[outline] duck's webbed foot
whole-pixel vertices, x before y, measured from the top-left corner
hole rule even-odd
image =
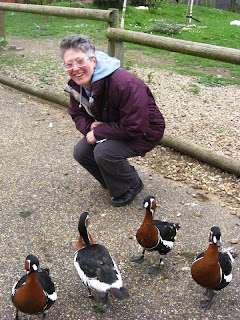
[[[161,258],[160,257],[159,264],[155,267],[150,268],[148,273],[155,276],[158,274],[159,270],[161,265],[164,265],[163,259]]]
[[[139,256],[134,256],[131,258],[131,262],[135,262],[140,264],[141,263],[144,261],[144,254],[143,254]]]
[[[142,263],[144,259],[145,250],[145,248],[140,256],[134,256],[131,258],[131,262],[135,262],[140,264],[141,263]]]
[[[204,300],[200,301],[200,306],[206,310],[210,309],[212,302],[212,300],[215,294],[213,289],[211,289],[207,288],[205,292],[203,293],[208,299],[209,300]]]
[[[206,310],[210,309],[212,302],[212,300],[201,300],[200,303],[200,307],[204,308]]]
[[[85,298],[93,299],[94,297],[92,294],[92,293],[89,287],[88,288],[88,292],[86,292],[82,294]]]
[[[157,275],[159,271],[159,268],[157,267],[151,267],[148,272],[150,275],[158,276]]]

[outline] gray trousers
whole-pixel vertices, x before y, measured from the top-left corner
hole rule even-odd
[[[106,188],[108,189],[111,196],[116,197],[120,196],[138,183],[139,177],[134,167],[129,164],[127,158],[137,156],[136,152],[131,149],[125,142],[114,140],[107,140],[101,143],[94,145],[88,144],[86,139],[84,136],[75,146],[73,152],[74,159],[78,162]]]

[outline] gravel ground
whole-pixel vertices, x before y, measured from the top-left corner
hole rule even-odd
[[[1,199],[0,242],[1,246],[0,273],[0,308],[1,320],[14,319],[15,311],[10,299],[11,287],[20,276],[24,274],[24,260],[29,252],[38,256],[42,267],[49,267],[58,293],[58,300],[48,314],[47,320],[91,320],[100,319],[107,320],[178,319],[202,320],[218,319],[239,320],[240,308],[239,290],[240,286],[240,258],[236,259],[233,271],[233,280],[229,286],[216,294],[211,309],[205,312],[199,308],[199,302],[202,297],[203,289],[196,285],[191,278],[190,273],[191,262],[198,253],[207,248],[210,227],[217,224],[221,229],[224,248],[231,246],[239,253],[239,244],[232,244],[239,241],[239,217],[230,214],[229,206],[221,206],[222,197],[192,188],[188,182],[179,182],[163,177],[169,173],[160,174],[156,169],[153,174],[150,162],[135,164],[144,183],[145,187],[132,204],[123,208],[114,208],[109,205],[109,195],[72,158],[72,147],[80,136],[76,131],[73,122],[64,110],[56,108],[52,105],[4,86],[0,86],[0,120],[1,124],[0,173]],[[121,302],[110,298],[107,304],[99,304],[98,299],[86,300],[82,295],[85,289],[78,278],[73,266],[73,256],[78,235],[77,226],[79,215],[84,211],[88,211],[91,217],[90,232],[95,240],[107,246],[119,267],[125,284],[130,294],[130,299]],[[136,231],[143,219],[144,212],[137,209],[147,194],[155,194],[158,204],[156,218],[180,223],[181,228],[174,248],[164,260],[165,264],[156,277],[150,276],[147,269],[158,263],[158,253],[146,253],[146,259],[140,266],[130,262],[131,256],[136,255],[139,250],[135,237]],[[214,178],[215,169],[202,168],[202,164],[196,165],[193,160],[186,159],[205,174],[209,170]],[[159,148],[161,159],[173,152]],[[21,319],[42,319],[38,316],[22,316]],[[172,155],[168,162],[172,165]]]

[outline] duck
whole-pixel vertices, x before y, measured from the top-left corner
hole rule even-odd
[[[191,267],[191,275],[194,281],[199,285],[207,289],[204,294],[208,299],[200,301],[200,306],[206,310],[210,308],[213,298],[215,294],[214,291],[218,291],[229,285],[232,279],[232,264],[238,254],[232,252],[230,249],[222,250],[218,250],[221,246],[221,232],[219,226],[214,226],[210,229],[209,240],[209,244],[208,249],[204,252],[200,253],[194,260]]]
[[[155,212],[156,208],[156,198],[150,195],[144,198],[142,205],[140,209],[146,209],[145,217],[141,226],[136,233],[136,237],[137,241],[143,249],[141,256],[133,256],[131,259],[132,262],[142,263],[144,259],[145,251],[157,251],[160,255],[160,259],[157,267],[150,268],[149,273],[153,275],[157,275],[159,270],[160,266],[164,264],[161,255],[165,255],[173,249],[174,243],[176,238],[176,234],[180,227],[178,223],[173,223],[165,221],[155,220],[154,219]]]
[[[76,246],[76,250],[74,254],[74,265],[79,276],[83,284],[87,286],[88,292],[83,294],[84,297],[93,298],[92,289],[96,290],[102,294],[101,300],[107,301],[109,295],[110,295],[120,300],[127,298],[130,296],[127,290],[123,285],[122,277],[117,266],[106,247],[95,242],[88,230],[88,226],[90,217],[88,212],[83,212],[80,217],[78,225],[79,237]]]
[[[40,268],[39,259],[31,254],[26,257],[25,262],[25,269],[27,273],[23,276],[13,285],[11,294],[12,302],[16,309],[16,315],[15,320],[19,320],[19,311],[28,314],[42,314],[43,315],[42,319],[44,319],[49,308],[54,304],[57,299],[57,293],[55,290],[55,286],[51,279],[49,273],[49,269],[44,269]]]

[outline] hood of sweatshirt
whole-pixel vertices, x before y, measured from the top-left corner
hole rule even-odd
[[[116,59],[118,58],[108,56],[107,54],[101,51],[96,51],[95,54],[97,62],[96,67],[93,74],[92,83],[97,81],[107,76],[112,73],[119,68],[120,68],[120,60]]]

